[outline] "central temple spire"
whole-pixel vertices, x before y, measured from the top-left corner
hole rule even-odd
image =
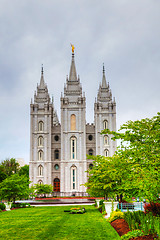
[[[72,59],[71,64],[69,77],[69,81],[77,81],[77,76],[75,64],[74,55],[74,49],[75,49],[74,45],[71,44],[72,50]]]
[[[105,68],[103,63],[103,71],[102,84],[102,88],[107,88],[107,84],[105,74]]]
[[[42,63],[41,73],[40,86],[40,88],[44,88],[45,86],[44,78],[43,73],[44,72],[43,69],[43,65]]]

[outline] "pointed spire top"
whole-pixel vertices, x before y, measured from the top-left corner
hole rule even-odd
[[[105,70],[104,63],[103,64],[103,74],[105,74]]]
[[[72,59],[71,64],[69,77],[69,81],[77,81],[77,76],[75,64],[74,57],[74,49],[75,49],[74,45],[71,44],[72,50]]]
[[[105,70],[104,63],[103,64],[103,71],[102,84],[102,88],[107,88],[107,86],[105,74]]]
[[[42,63],[41,69],[41,73],[43,76],[43,65]]]
[[[44,88],[45,86],[44,78],[43,74],[44,72],[43,68],[43,64],[42,63],[41,71],[41,75],[40,84],[40,88]]]

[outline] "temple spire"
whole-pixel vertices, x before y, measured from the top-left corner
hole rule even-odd
[[[41,71],[41,75],[40,84],[40,88],[44,88],[45,86],[44,78],[43,73],[44,73],[43,69],[43,65],[42,63]]]
[[[75,49],[73,45],[71,43],[72,51],[72,59],[71,64],[69,77],[69,81],[77,81],[77,76],[75,64],[74,55],[74,49]]]
[[[105,75],[105,71],[104,62],[103,65],[103,71],[102,84],[102,88],[107,88],[107,84]]]

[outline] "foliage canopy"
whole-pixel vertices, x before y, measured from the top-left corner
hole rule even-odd
[[[6,200],[15,202],[15,200],[26,198],[28,197],[29,193],[29,184],[28,180],[24,175],[20,176],[17,174],[15,174],[8,177],[0,183],[0,198],[2,199],[6,199]]]
[[[140,120],[134,121],[129,121],[121,126],[118,132],[111,131],[108,129],[103,130],[101,134],[111,134],[112,140],[121,139],[121,144],[114,156],[106,158],[101,156],[93,157],[94,161],[94,168],[88,170],[89,176],[89,181],[85,184],[88,188],[88,192],[93,195],[96,195],[102,192],[102,195],[110,195],[122,193],[129,197],[135,196],[136,197],[142,197],[146,198],[150,201],[156,201],[160,192],[160,173],[159,169],[160,165],[160,113],[156,114],[158,115],[150,119],[148,118]]]

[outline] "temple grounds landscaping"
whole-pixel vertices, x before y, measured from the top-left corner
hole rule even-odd
[[[82,239],[86,240],[93,239],[117,240],[120,239],[118,234],[112,227],[109,222],[106,221],[98,210],[93,206],[81,206],[86,208],[86,214],[71,214],[68,212],[64,212],[64,210],[69,210],[80,206],[55,206],[53,207],[40,207],[20,209],[13,210],[0,213],[0,240],[28,239],[27,240],[31,239],[42,240],[47,239],[62,240]]]

